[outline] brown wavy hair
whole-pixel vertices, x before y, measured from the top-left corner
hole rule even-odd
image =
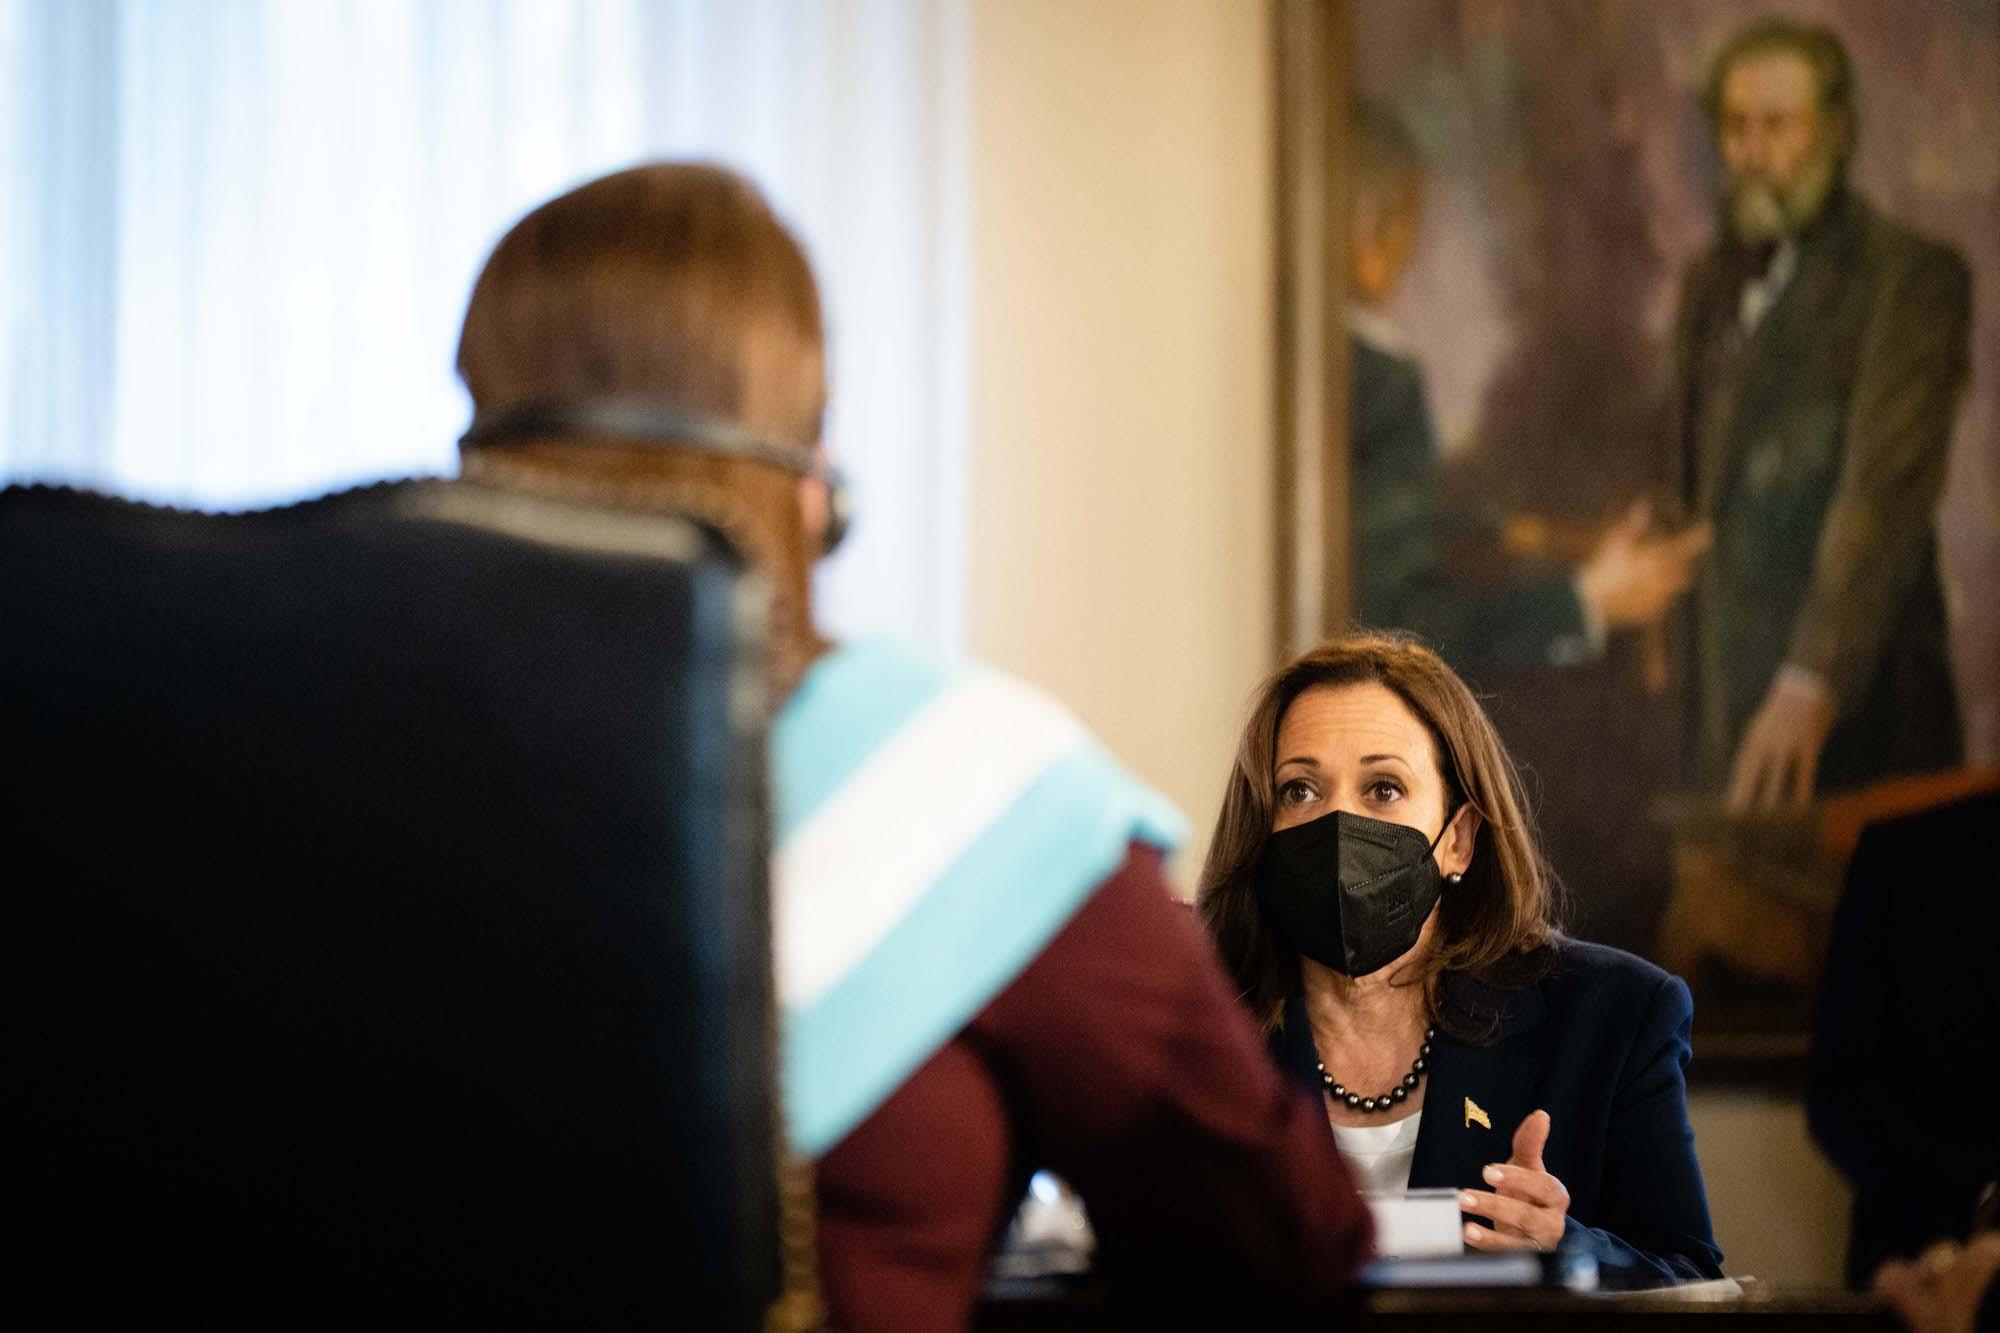
[[[1464,973],[1501,987],[1521,985],[1547,971],[1559,936],[1560,890],[1539,847],[1518,772],[1474,694],[1440,657],[1411,636],[1392,633],[1357,633],[1325,642],[1283,666],[1258,688],[1236,755],[1198,886],[1197,908],[1244,1000],[1267,1034],[1278,1026],[1284,1004],[1302,986],[1298,959],[1265,920],[1255,894],[1255,870],[1273,826],[1275,746],[1280,723],[1293,701],[1313,687],[1379,683],[1400,697],[1430,731],[1450,809],[1462,801],[1478,812],[1484,824],[1462,881],[1448,886],[1439,903],[1436,937],[1412,984],[1425,985],[1438,1023],[1462,1037],[1479,1038],[1436,1004],[1436,982],[1447,973]]]

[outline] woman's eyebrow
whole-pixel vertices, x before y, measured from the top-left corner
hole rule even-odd
[[[1296,756],[1279,761],[1277,769],[1296,764],[1317,770],[1319,766],[1315,759],[1305,756]]]
[[[1358,762],[1363,765],[1385,761],[1393,761],[1408,767],[1408,762],[1402,756],[1390,753],[1363,755]]]

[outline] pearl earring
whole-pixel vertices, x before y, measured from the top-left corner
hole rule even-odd
[[[1463,876],[1462,872],[1455,871],[1449,873],[1446,877],[1448,881],[1454,884],[1462,882]]]

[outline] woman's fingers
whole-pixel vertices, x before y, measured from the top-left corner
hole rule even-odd
[[[1513,1136],[1508,1164],[1530,1170],[1544,1170],[1542,1155],[1550,1133],[1552,1120],[1547,1111],[1538,1109],[1522,1119]]]
[[[1565,1185],[1543,1167],[1543,1156],[1552,1122],[1545,1110],[1537,1110],[1524,1117],[1514,1133],[1509,1161],[1485,1166],[1481,1176],[1495,1192],[1463,1191],[1460,1196],[1461,1210],[1493,1221],[1494,1231],[1468,1223],[1465,1228],[1467,1244],[1483,1249],[1554,1248],[1563,1237],[1570,1198]]]
[[[1463,1228],[1465,1243],[1472,1249],[1486,1251],[1519,1250],[1536,1250],[1545,1248],[1529,1237],[1507,1233],[1468,1223]]]
[[[1567,1189],[1558,1178],[1543,1170],[1532,1170],[1510,1165],[1495,1164],[1484,1167],[1482,1177],[1497,1193],[1541,1206],[1566,1212],[1569,1202]]]
[[[1564,1224],[1561,1211],[1502,1195],[1463,1190],[1460,1197],[1461,1211],[1486,1217],[1504,1232],[1513,1232],[1539,1246],[1548,1247],[1560,1240]]]

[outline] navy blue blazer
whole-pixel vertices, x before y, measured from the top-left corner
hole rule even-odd
[[[1547,1110],[1552,1122],[1543,1162],[1571,1193],[1567,1243],[1585,1245],[1595,1253],[1607,1285],[1648,1285],[1722,1275],[1686,1105],[1684,1070],[1690,1055],[1691,997],[1683,981],[1629,953],[1563,938],[1552,974],[1518,989],[1498,990],[1458,974],[1446,975],[1439,1003],[1474,1029],[1497,1032],[1490,1044],[1474,1045],[1439,1034],[1433,1046],[1409,1187],[1483,1188],[1481,1168],[1509,1158],[1514,1129],[1532,1110]],[[1318,1091],[1317,1058],[1301,996],[1288,1003],[1272,1049],[1288,1072]],[[1472,1117],[1475,1105],[1491,1128]]]

